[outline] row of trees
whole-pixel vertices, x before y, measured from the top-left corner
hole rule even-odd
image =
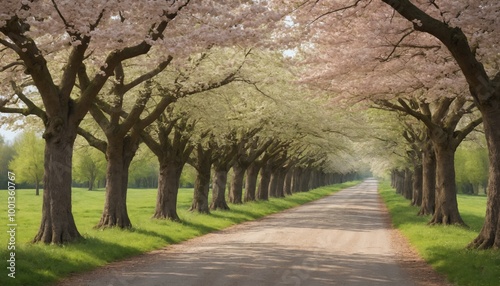
[[[93,151],[85,151],[88,156],[73,159],[77,133],[106,157],[106,189],[104,209],[98,227],[132,227],[127,211],[127,188],[136,155],[143,142],[158,160],[158,195],[154,217],[179,220],[176,209],[178,187],[184,164],[190,163],[197,172],[192,210],[204,212],[214,209],[227,209],[225,190],[228,170],[233,167],[235,175],[229,198],[234,203],[282,195],[340,179],[330,173],[347,174],[357,169],[350,161],[348,140],[341,132],[346,121],[331,110],[319,107],[326,103],[324,97],[313,98],[307,90],[292,86],[293,74],[285,70],[283,53],[267,51],[268,40],[276,37],[273,28],[288,8],[274,3],[219,1],[194,2],[190,1],[155,1],[145,5],[132,1],[89,2],[88,6],[77,9],[70,3],[29,2],[21,4],[12,2],[6,10],[0,26],[3,64],[0,112],[6,113],[37,116],[44,125],[43,137],[45,142],[42,221],[34,242],[61,243],[72,241],[80,237],[71,212],[71,188],[74,163],[92,166]],[[213,168],[213,200],[209,205],[208,192]],[[246,194],[242,194],[242,181],[246,172]],[[259,172],[261,180],[257,187],[256,179]]]
[[[0,143],[2,154],[0,158],[0,168],[6,172],[9,170],[16,173],[17,189],[28,188],[35,188],[35,195],[39,195],[39,188],[42,187],[44,171],[44,142],[39,133],[32,131],[24,131],[16,136],[15,140],[11,143],[6,143],[0,135]],[[90,147],[83,142],[78,142],[82,145],[77,146],[74,153],[73,178],[73,186],[78,187],[85,187],[91,190],[101,187],[105,187],[106,167],[106,160],[104,154],[95,149]],[[157,165],[152,154],[141,150],[133,163],[133,170],[130,175],[131,179],[129,184],[133,187],[142,188],[153,188],[157,186]],[[193,175],[187,171],[181,183],[184,186],[191,186],[194,182]],[[4,187],[7,183],[6,178],[3,182]]]
[[[182,65],[191,61],[188,55],[198,53],[220,43],[231,46],[236,40],[243,42],[256,39],[252,34],[261,31],[262,17],[271,17],[268,6],[240,5],[230,1],[203,3],[187,1],[164,1],[148,2],[147,6],[135,1],[90,1],[82,8],[66,2],[27,1],[6,3],[0,26],[3,63],[1,77],[1,112],[37,115],[43,122],[45,144],[45,171],[41,228],[33,241],[49,243],[63,243],[80,237],[71,212],[72,156],[77,133],[83,134],[96,148],[106,153],[107,165],[107,180],[106,201],[100,226],[114,225],[130,226],[126,212],[126,185],[130,163],[138,147],[142,131],[162,115],[166,107],[176,99],[200,89],[206,89],[206,80],[199,85],[195,83],[186,89],[178,88],[189,78],[183,76]],[[169,89],[154,103],[150,100],[153,86],[150,80],[168,67],[172,67],[171,72],[174,78]],[[100,140],[82,127],[82,121],[89,111],[103,132],[106,141]],[[130,97],[131,90],[136,91],[136,97],[129,102],[123,99]],[[257,17],[243,17],[250,13],[256,13]],[[221,71],[228,79],[234,77]],[[174,65],[174,58],[180,60]],[[147,108],[148,103],[154,108]]]
[[[145,145],[131,163],[128,175],[147,170],[149,165],[159,167],[159,164],[151,164],[154,156],[166,152],[171,155],[165,162],[167,171],[162,174],[162,168],[156,170],[159,187],[155,217],[179,220],[176,210],[176,198],[184,165],[189,162],[197,171],[192,210],[208,214],[210,209],[229,209],[226,200],[226,189],[228,172],[232,167],[234,175],[230,184],[229,201],[236,204],[256,200],[266,200],[270,197],[281,197],[327,184],[354,178],[355,164],[341,161],[337,158],[341,153],[334,148],[345,148],[346,141],[330,130],[330,135],[324,132],[326,128],[335,126],[326,120],[327,113],[317,113],[318,100],[311,100],[312,105],[289,101],[284,113],[276,113],[277,107],[268,108],[282,100],[279,96],[264,97],[257,101],[245,94],[241,97],[231,88],[210,94],[204,94],[199,98],[187,98],[178,100],[175,104],[170,105],[168,110],[156,124],[161,124],[164,129],[162,134],[165,146],[161,146],[147,133],[142,133],[143,139],[155,154],[148,156]],[[73,169],[76,179],[85,178],[91,184],[102,174],[106,164],[103,153],[86,146],[74,148],[76,153]],[[31,132],[21,136],[15,145],[25,167],[33,168],[43,164],[42,150],[23,150],[32,146],[43,147],[41,139],[34,143],[35,133]],[[126,210],[111,223],[97,225],[101,227],[118,226],[123,228],[132,227]],[[85,131],[81,131],[95,145],[108,143]],[[207,201],[210,181],[213,185],[213,202]],[[121,203],[118,199],[109,198],[110,194],[107,186],[107,204]],[[41,175],[31,177],[36,183]],[[23,167],[17,168],[11,164],[11,168],[21,171]],[[237,86],[241,92],[246,86]],[[316,123],[315,127],[307,126],[312,122]],[[211,174],[212,166],[215,173],[212,179]],[[331,155],[336,156],[331,160],[327,159]],[[170,168],[179,172],[168,172]],[[305,126],[303,119],[309,120]],[[246,173],[246,183],[242,184]],[[244,195],[242,185],[246,186]],[[212,111],[218,111],[215,117]],[[43,173],[43,167],[37,170]],[[122,202],[126,208],[126,200]],[[247,92],[254,90],[246,88]],[[221,96],[227,99],[221,101]],[[338,119],[336,124],[342,123]]]
[[[500,139],[494,126],[499,122],[500,78],[498,68],[498,48],[496,42],[499,37],[498,13],[499,3],[495,1],[430,1],[385,0],[381,1],[351,1],[347,4],[336,1],[325,1],[307,2],[307,13],[297,15],[297,21],[311,22],[311,13],[315,15],[311,25],[307,25],[310,43],[301,47],[307,54],[305,62],[314,72],[303,75],[303,82],[318,85],[335,93],[338,101],[363,102],[369,106],[394,112],[402,123],[399,134],[394,134],[390,137],[380,136],[384,142],[398,141],[398,137],[406,141],[404,159],[398,167],[410,164],[413,172],[414,192],[409,194],[418,202],[422,200],[420,214],[432,214],[431,224],[464,224],[459,212],[456,197],[455,151],[466,136],[482,123],[489,153],[488,205],[484,227],[470,246],[476,248],[500,247],[499,180],[500,176],[498,150]],[[404,172],[397,177],[409,177],[409,172]],[[329,29],[335,24],[339,29]]]
[[[182,166],[189,161],[203,175],[211,162],[215,170],[214,197],[220,197],[228,169],[236,158],[251,158],[237,163],[235,174],[242,168],[249,170],[256,150],[266,147],[259,159],[268,159],[260,168],[263,175],[280,168],[275,177],[285,177],[286,166],[294,163],[315,166],[347,165],[352,125],[343,124],[354,117],[338,110],[332,113],[332,105],[351,112],[354,102],[411,116],[412,120],[404,119],[406,129],[385,141],[404,138],[410,147],[408,154],[417,170],[422,165],[422,186],[422,201],[430,203],[435,185],[435,206],[422,206],[424,213],[434,213],[431,222],[437,224],[463,224],[457,207],[454,164],[456,147],[482,122],[489,152],[488,206],[484,228],[471,246],[479,248],[500,247],[499,188],[500,168],[498,154],[500,135],[494,127],[499,118],[498,25],[499,1],[484,0],[443,3],[402,0],[366,1],[362,0],[342,1],[213,1],[195,2],[187,0],[149,2],[145,5],[130,1],[89,2],[88,7],[76,10],[71,4],[37,2],[9,3],[0,26],[3,65],[1,69],[0,112],[37,115],[44,122],[45,156],[44,204],[42,223],[35,241],[62,243],[79,237],[71,212],[72,153],[77,134],[81,135],[95,148],[105,153],[107,161],[106,203],[99,226],[130,226],[126,211],[126,189],[131,161],[143,141],[158,158],[160,179],[156,217],[176,218],[174,203]],[[192,205],[196,209],[205,202],[207,175],[197,181],[200,202]],[[295,50],[288,61],[274,60],[286,48]],[[255,97],[272,99],[250,103],[240,98]],[[291,94],[300,96],[301,101],[284,97]],[[295,85],[295,75],[300,76],[302,85]],[[271,47],[279,51],[276,55],[265,51]],[[216,92],[225,96],[208,100]],[[338,134],[334,141],[324,134]],[[283,74],[285,63],[292,72]],[[285,136],[290,130],[295,136]]]

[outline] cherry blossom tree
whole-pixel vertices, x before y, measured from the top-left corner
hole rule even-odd
[[[191,65],[185,64],[182,72],[178,72],[174,79],[168,83],[163,79],[162,90],[163,96],[172,95],[176,100],[180,99],[170,112],[161,116],[154,126],[156,135],[143,133],[142,138],[151,149],[158,157],[160,165],[160,172],[156,210],[153,217],[175,220],[180,220],[176,212],[177,194],[182,169],[195,147],[197,155],[194,165],[198,171],[210,169],[212,157],[209,149],[201,146],[199,133],[195,128],[199,128],[199,118],[212,113],[215,118],[219,116],[216,109],[212,111],[205,107],[210,106],[205,99],[204,95],[227,85],[238,79],[240,70],[245,62],[249,52],[241,49],[226,50],[222,49],[211,54],[203,53],[198,60]],[[203,173],[204,177],[198,177],[195,186],[195,196],[192,209],[206,212],[204,198],[208,199],[208,184],[207,175]],[[219,73],[212,74],[208,71],[219,69]],[[213,102],[207,101],[217,106],[217,101]],[[210,125],[209,130],[215,127]],[[193,133],[199,135],[193,137]],[[205,129],[202,133],[207,133]]]
[[[3,3],[0,25],[3,64],[0,68],[2,112],[15,112],[38,115],[45,124],[44,140],[46,140],[43,214],[39,232],[33,242],[60,243],[72,241],[81,237],[76,227],[71,210],[71,171],[72,151],[79,124],[91,107],[98,94],[119,65],[128,60],[148,53],[153,45],[160,47],[164,51],[156,54],[157,63],[165,61],[168,55],[190,54],[194,50],[222,43],[230,45],[237,41],[242,42],[255,41],[261,32],[273,27],[265,21],[279,18],[280,14],[263,3],[242,3],[234,1],[150,1],[146,3],[134,1],[86,1],[83,7],[70,2],[46,1],[8,1]],[[27,85],[35,89],[41,104],[24,95]]]
[[[78,239],[80,235],[75,225],[71,210],[71,173],[73,145],[75,140],[78,126],[99,92],[120,62],[147,53],[153,42],[159,39],[168,25],[188,3],[156,3],[147,7],[141,7],[135,3],[117,2],[113,1],[90,3],[83,10],[68,2],[60,3],[45,1],[27,1],[25,2],[10,2],[4,9],[1,20],[0,31],[3,35],[0,42],[5,47],[2,51],[6,59],[13,60],[2,68],[2,82],[22,82],[22,78],[28,76],[43,102],[43,107],[38,106],[18,90],[14,90],[18,99],[27,106],[27,113],[37,115],[44,121],[45,127],[44,138],[46,142],[45,159],[44,198],[40,230],[33,241],[48,243],[62,243]],[[84,62],[95,61],[96,70],[89,75]],[[137,14],[129,13],[134,10],[144,12],[151,16],[146,20]],[[131,34],[116,35],[116,31],[127,31]],[[79,78],[79,93],[75,89]],[[135,41],[126,41],[125,39],[139,39]]]
[[[130,165],[139,147],[140,133],[135,130],[142,130],[157,119],[163,112],[167,106],[173,102],[175,98],[166,96],[156,103],[154,108],[149,109],[146,116],[141,116],[145,111],[148,102],[151,98],[154,91],[150,80],[165,69],[173,58],[169,57],[155,68],[128,82],[123,64],[119,64],[115,71],[115,80],[111,85],[109,94],[112,99],[106,100],[101,97],[96,99],[96,103],[91,106],[90,113],[106,138],[105,142],[96,138],[83,129],[79,128],[79,134],[86,138],[88,142],[106,154],[107,163],[106,186],[106,198],[103,213],[100,221],[96,227],[100,228],[117,226],[121,228],[130,228],[132,225],[127,213],[126,198]],[[127,108],[127,94],[136,95],[131,107]],[[133,88],[142,85],[140,91]]]
[[[495,1],[419,1],[399,0],[365,1],[343,1],[307,1],[309,11],[314,11],[313,22],[317,23],[316,27],[326,25],[322,20],[329,17],[338,21],[337,26],[349,23],[349,32],[343,29],[334,30],[329,37],[318,37],[319,40],[331,39],[334,35],[338,42],[353,43],[348,37],[359,39],[358,46],[351,45],[354,53],[362,52],[363,64],[373,71],[379,72],[373,59],[378,58],[384,61],[402,53],[424,54],[427,59],[440,58],[452,60],[434,60],[425,66],[429,80],[441,73],[456,74],[450,80],[460,79],[466,83],[466,87],[482,115],[490,156],[489,200],[484,227],[478,237],[470,246],[480,248],[499,247],[500,238],[498,206],[500,166],[497,159],[500,136],[493,126],[498,120],[499,81],[497,44],[499,34],[498,23],[499,3]],[[408,89],[408,81],[402,80],[407,70],[405,66],[399,63],[378,78],[389,76],[394,94]],[[384,90],[387,85],[374,84],[370,87],[361,85],[355,89],[353,93],[363,90],[369,90],[374,96],[381,86]],[[449,96],[447,88],[442,90],[438,88],[431,94],[433,98]],[[371,73],[366,69],[358,74],[357,84],[366,79],[360,75]],[[351,76],[352,68],[343,70],[346,77]],[[421,41],[408,41],[417,36]],[[339,69],[329,75],[339,74]],[[442,57],[445,51],[449,57]],[[410,81],[420,85],[420,81]]]
[[[465,224],[460,216],[456,199],[455,169],[454,156],[456,150],[458,146],[470,132],[482,122],[482,118],[477,116],[461,128],[457,127],[463,115],[469,113],[473,109],[474,105],[467,102],[465,98],[458,96],[454,98],[445,98],[438,100],[432,105],[428,103],[422,103],[417,107],[413,108],[402,99],[398,100],[399,105],[389,103],[387,101],[380,103],[390,108],[404,112],[422,121],[426,125],[428,136],[433,145],[436,157],[436,208],[430,223],[435,224]]]
[[[497,41],[500,31],[498,23],[500,2],[494,1],[478,1],[472,5],[468,3],[456,3],[440,6],[436,4],[420,8],[409,1],[384,0],[388,4],[404,18],[412,22],[415,30],[429,34],[435,37],[446,46],[457,63],[466,79],[471,94],[483,118],[485,133],[490,157],[488,191],[488,203],[485,222],[479,235],[469,246],[482,249],[493,247],[500,248],[500,214],[496,211],[500,208],[498,204],[500,196],[500,162],[498,157],[500,146],[500,134],[495,126],[500,120],[500,74],[498,67]]]

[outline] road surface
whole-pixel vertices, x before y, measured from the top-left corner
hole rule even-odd
[[[361,184],[314,202],[255,221],[242,224],[223,231],[211,234],[125,261],[115,263],[87,274],[75,276],[62,282],[61,285],[80,285],[105,286],[138,285],[144,286],[155,285],[204,285],[240,285],[244,286],[273,285],[416,285],[408,274],[401,268],[391,244],[391,231],[386,214],[377,194],[377,181],[367,180]]]

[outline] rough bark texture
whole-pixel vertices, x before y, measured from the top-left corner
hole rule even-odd
[[[107,164],[107,172],[106,176],[107,180],[105,202],[104,209],[100,221],[96,227],[99,228],[113,227],[126,228],[131,228],[132,224],[128,216],[126,199],[127,195],[128,175],[131,162],[138,148],[138,138],[131,138],[127,136],[123,138],[119,136],[114,138],[108,136],[108,147],[106,152]]]
[[[274,189],[274,193],[275,197],[285,197],[285,193],[284,189],[285,185],[285,178],[287,171],[285,168],[281,167],[274,171],[271,178],[271,182],[270,184]]]
[[[231,203],[238,204],[242,204],[243,185],[244,175],[246,170],[240,163],[236,162],[233,166],[233,171],[234,175],[231,184],[229,196],[229,202]]]
[[[158,189],[156,206],[153,218],[160,219],[166,219],[174,221],[181,221],[177,213],[177,198],[180,180],[180,178],[184,164],[177,162],[160,160],[160,170],[158,180]]]
[[[63,130],[63,120],[57,120],[55,121],[50,121],[44,134],[46,142],[44,167],[45,171],[44,180],[44,186],[41,223],[37,235],[34,237],[33,242],[38,242],[60,244],[73,241],[80,238],[81,236],[77,229],[72,213],[71,195],[72,173],[72,160],[73,146],[77,131]]]
[[[194,190],[193,199],[190,211],[195,211],[206,214],[210,213],[209,209],[208,194],[209,196],[210,182],[212,159],[212,152],[209,150],[204,150],[202,146],[198,144],[197,151],[196,166],[197,172],[197,176],[195,182]]]
[[[209,214],[210,212],[209,207],[208,200],[210,185],[210,178],[211,170],[210,172],[210,165],[207,169],[199,171],[195,181],[194,187],[194,191],[192,204],[189,210],[191,211],[195,211],[199,213]]]
[[[422,183],[422,201],[420,209],[418,215],[430,215],[434,214],[435,204],[435,195],[436,191],[435,187],[436,183],[436,162],[435,153],[431,143],[429,141],[424,148],[423,156],[422,161],[422,176],[423,174]]]
[[[222,210],[228,210],[230,209],[226,202],[225,195],[228,171],[224,169],[215,169],[213,182],[213,186],[212,201],[209,209],[215,210],[219,209]]]
[[[187,161],[193,149],[189,144],[189,136],[184,136],[184,134],[189,133],[191,126],[185,121],[181,121],[171,122],[167,120],[166,116],[160,116],[157,120],[159,124],[156,125],[157,129],[158,139],[154,140],[149,134],[142,134],[143,140],[157,157],[159,162],[159,169],[157,201],[155,211],[152,218],[163,219],[168,219],[174,221],[180,221],[177,211],[177,198],[181,175],[183,168]]]
[[[479,249],[500,248],[500,130],[497,125],[500,120],[500,91],[497,90],[496,97],[492,102],[492,106],[483,106],[481,109],[483,116],[484,128],[488,146],[489,154],[489,175],[487,191],[488,198],[486,211],[485,222],[478,236],[470,243],[469,247]]]
[[[278,175],[279,177],[278,170],[276,169],[272,170],[271,169],[270,176],[268,191],[268,197],[272,197],[274,198],[278,197],[277,193],[278,185]]]
[[[245,189],[245,195],[244,200],[245,202],[254,201],[256,200],[256,194],[258,175],[261,168],[256,162],[255,162],[251,164],[247,170],[246,174]]]
[[[454,156],[455,150],[447,144],[434,143],[434,147],[436,154],[436,208],[433,216],[429,224],[442,224],[447,225],[452,224],[461,225],[465,225],[459,213],[456,192],[455,174],[454,165]]]

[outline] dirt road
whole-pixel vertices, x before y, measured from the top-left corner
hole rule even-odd
[[[74,277],[63,282],[62,285],[101,285],[105,286],[134,285],[246,285],[251,286],[264,285],[415,285],[408,274],[401,268],[391,244],[391,234],[386,215],[377,195],[376,180],[368,180],[361,184],[315,202],[256,221],[242,224],[224,231],[208,235],[177,245],[122,262],[115,263],[87,274]]]

